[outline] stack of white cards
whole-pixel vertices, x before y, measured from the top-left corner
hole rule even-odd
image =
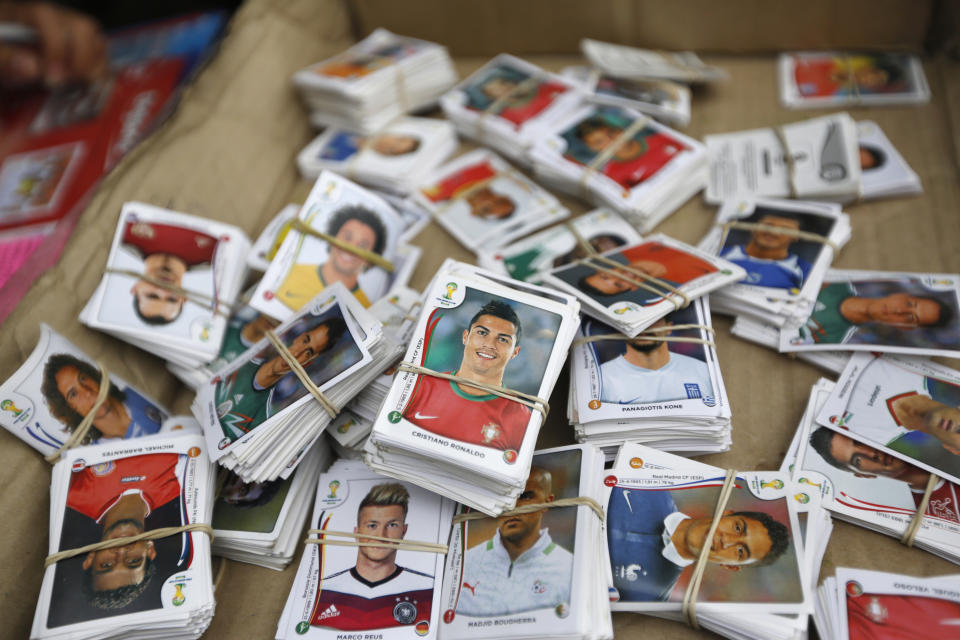
[[[694,52],[667,52],[648,50],[602,42],[584,38],[580,44],[581,50],[590,63],[610,75],[623,78],[642,79],[664,79],[687,83],[698,83],[713,82],[726,79],[728,75],[724,69],[703,63]]]
[[[780,200],[748,199],[743,201],[727,200],[718,212],[714,226],[698,245],[702,250],[721,257],[743,268],[748,273],[744,280],[711,294],[711,303],[716,312],[736,315],[747,315],[777,326],[800,322],[810,313],[826,273],[838,251],[849,240],[851,233],[849,217],[837,204]]]
[[[331,170],[365,185],[397,193],[407,193],[426,178],[436,166],[446,160],[457,148],[459,143],[453,125],[444,120],[406,117],[398,119],[371,135],[364,135],[338,128],[329,128],[305,147],[297,156],[297,162],[301,175],[306,179],[315,180],[323,170]]]
[[[293,80],[311,113],[311,122],[318,127],[333,126],[369,134],[379,130],[399,116],[425,107],[433,103],[458,80],[447,49],[434,43],[396,35],[383,29],[377,29],[366,38],[334,58],[315,64],[294,74]]]
[[[547,507],[533,513],[469,520],[454,525],[444,578],[441,638],[580,638],[598,640],[613,638],[609,591],[612,582],[602,516],[584,503],[567,503],[562,507]],[[533,458],[533,467],[517,507],[583,498],[599,502],[603,487],[597,480],[603,473],[604,456],[595,447],[580,445],[538,451]]]
[[[346,408],[337,417],[326,430],[330,445],[339,458],[354,460],[358,460],[362,458],[364,446],[373,426],[373,419],[368,419]]]
[[[545,416],[543,401],[549,398],[579,323],[579,305],[572,297],[484,272],[472,266],[450,261],[442,267],[426,290],[422,311],[400,370],[379,413],[366,448],[365,462],[377,471],[419,484],[493,516],[513,506],[526,481],[536,438]],[[454,375],[456,380],[430,375],[426,371]]]
[[[766,323],[748,316],[736,316],[730,330],[732,334],[745,340],[778,351],[780,335],[780,328],[774,325]],[[850,352],[838,351],[817,351],[815,352],[797,352],[793,354],[800,359],[822,368],[834,374],[839,374],[843,369],[850,356]]]
[[[824,640],[857,640],[861,638],[907,638],[919,640],[937,640],[957,637],[957,626],[960,620],[960,594],[957,590],[960,574],[923,577],[842,567],[837,567],[835,576],[827,577],[818,590],[814,618],[820,637]]]
[[[545,273],[542,280],[545,284],[575,295],[584,304],[584,313],[614,327],[631,338],[669,313],[687,307],[696,298],[743,279],[746,274],[741,267],[662,234],[654,234],[641,243],[588,256]]]
[[[877,124],[871,121],[859,121],[857,127],[861,172],[861,198],[870,199],[923,193],[923,188],[919,176],[914,172]]]
[[[320,472],[331,463],[333,455],[326,440],[321,438],[310,449],[296,469],[289,477],[261,483],[246,483],[232,472],[227,472],[214,506],[212,523],[215,531],[213,554],[229,559],[279,570],[289,565],[297,548]]]
[[[248,482],[262,482],[289,475],[306,447],[317,439],[339,410],[385,367],[394,347],[384,336],[380,322],[366,311],[340,283],[334,283],[275,330],[275,335],[326,399],[324,404],[307,389],[289,363],[272,345],[267,335],[200,387],[191,409],[203,427],[212,458]]]
[[[846,112],[776,127],[705,136],[705,142],[709,158],[710,175],[705,194],[707,203],[720,204],[726,200],[755,197],[796,198],[845,202],[857,199],[861,189],[861,170],[856,123]]]
[[[690,101],[691,92],[687,86],[667,80],[619,78],[605,73],[598,68],[575,66],[565,68],[562,72],[563,76],[577,82],[583,89],[591,94],[590,99],[593,103],[632,108],[670,126],[683,128],[689,124],[691,114]]]
[[[339,639],[370,636],[390,640],[409,638],[437,639],[442,605],[441,596],[442,574],[454,503],[408,482],[401,482],[375,474],[360,462],[340,460],[320,476],[310,528],[310,539],[331,542],[325,545],[307,544],[276,631],[276,639]]]
[[[95,550],[59,560],[45,569],[31,634],[31,638],[200,638],[215,612],[209,534],[194,528],[155,539]],[[210,464],[200,435],[157,435],[128,443],[123,447],[97,445],[69,450],[52,470],[49,554],[77,549],[104,540],[129,537],[163,528],[210,523],[215,489],[215,465]]]
[[[613,611],[632,611],[681,621],[681,606],[701,550],[709,543],[703,578],[696,596],[696,618],[700,626],[728,638],[791,639],[804,635],[813,605],[815,583],[831,528],[816,494],[793,482],[785,471],[740,471],[711,541],[706,541],[727,471],[629,442],[620,451],[613,467],[603,479],[607,519],[606,528],[615,590]]]
[[[727,450],[731,444],[730,423],[731,413],[716,354],[707,298],[699,298],[687,308],[672,313],[652,325],[648,331],[631,340],[600,322],[588,320],[582,324],[578,339],[600,338],[595,341],[577,343],[572,351],[568,416],[575,429],[577,440],[603,447],[609,459],[626,439],[685,455],[697,455]]]
[[[426,182],[422,183],[414,196],[415,200],[432,214],[435,220],[462,244],[474,252],[501,247],[531,232],[568,217],[570,212],[550,193],[532,181],[493,152],[485,149],[478,149],[461,156],[438,168]]]
[[[648,232],[706,185],[707,163],[706,149],[701,143],[667,127],[632,109],[602,105],[586,105],[576,109],[549,130],[530,152],[536,176],[551,188],[588,199],[599,206],[608,206],[619,212],[642,232]]]
[[[205,364],[216,356],[223,338],[229,312],[237,297],[246,275],[246,258],[251,243],[242,230],[231,225],[131,201],[122,208],[103,278],[80,314],[80,321],[92,328],[101,330],[180,366],[192,368]]]
[[[461,134],[497,150],[518,163],[528,165],[527,151],[554,123],[582,101],[584,93],[569,79],[545,71],[537,66],[507,54],[497,56],[440,99],[440,104],[446,116],[454,123]]]

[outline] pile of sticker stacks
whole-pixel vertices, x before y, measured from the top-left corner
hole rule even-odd
[[[215,359],[222,342],[230,309],[236,300],[246,274],[245,257],[250,249],[250,242],[244,232],[235,226],[131,201],[123,206],[102,279],[80,315],[80,321],[92,328],[102,330],[182,367],[195,368]]]
[[[399,116],[429,106],[456,83],[457,76],[447,49],[437,44],[397,35],[383,29],[378,29],[339,55],[296,72],[293,79],[311,113],[311,122],[318,127],[333,126],[369,134],[379,130]]]
[[[455,152],[459,144],[454,127],[446,120],[406,117],[396,120],[374,134],[366,135],[331,127],[310,143],[298,154],[297,162],[301,175],[307,179],[317,179],[323,170],[331,170],[368,186],[396,193],[408,193],[428,176],[431,170]]]
[[[208,627],[214,612],[214,588],[211,572],[210,522],[215,490],[215,466],[210,463],[201,436],[195,434],[160,435],[127,441],[123,447],[103,444],[68,450],[52,470],[49,551],[30,638],[117,638],[126,637],[199,638]],[[92,550],[76,553],[89,545],[99,545]],[[149,538],[129,540],[144,533]]]
[[[507,54],[500,54],[441,98],[440,104],[445,114],[461,134],[499,151],[518,163],[529,166],[528,151],[557,121],[582,102],[583,93],[572,81]]]
[[[449,261],[442,266],[425,292],[423,309],[396,377],[380,411],[365,449],[365,461],[376,471],[415,483],[493,516],[513,506],[526,483],[537,435],[548,410],[548,401],[579,323],[579,304],[570,296],[479,270],[471,265]]]
[[[277,628],[276,639],[310,638],[334,640],[358,632],[380,629],[390,632],[389,637],[409,636],[436,639],[443,605],[441,598],[442,575],[454,506],[453,502],[413,484],[378,475],[358,461],[338,460],[319,480],[307,544]]]
[[[743,315],[736,317],[730,329],[731,334],[746,340],[778,351],[780,339],[780,329],[774,325]],[[804,360],[835,374],[840,374],[850,356],[850,352],[838,351],[804,351],[793,353],[799,359]]]
[[[606,528],[614,589],[612,611],[632,611],[686,622],[696,628],[702,627],[727,638],[788,639],[805,636],[815,596],[814,588],[831,529],[829,516],[819,503],[819,493],[791,480],[789,473],[778,471],[729,471],[628,442],[619,452],[613,467],[603,479]]]
[[[387,366],[392,346],[384,337],[381,323],[366,311],[339,281],[325,289],[291,317],[222,369],[199,390],[191,408],[203,428],[212,458],[233,471],[245,482],[263,482],[290,475],[307,447],[314,443],[343,406]]]
[[[442,618],[441,637],[472,638],[578,638],[598,640],[613,638],[609,593],[611,581],[604,529],[604,513],[599,501],[604,489],[598,480],[603,474],[604,456],[590,445],[574,445],[536,452],[523,495],[516,507],[533,510],[494,518],[462,508],[455,518],[441,602],[453,604]]]
[[[327,441],[321,438],[309,450],[291,475],[286,478],[260,483],[247,483],[232,472],[223,471],[224,477],[214,506],[212,523],[215,535],[212,552],[221,557],[274,569],[281,570],[290,563],[298,544],[321,469],[329,466],[333,456]]]
[[[609,459],[613,458],[619,445],[626,439],[688,456],[728,450],[731,443],[731,413],[715,349],[707,297],[701,297],[685,308],[672,312],[632,339],[593,319],[584,320],[571,353],[568,417],[580,442],[587,442],[603,447]]]
[[[356,460],[362,457],[365,444],[373,425],[373,420],[362,417],[349,409],[344,409],[326,430],[330,445],[339,458]]]

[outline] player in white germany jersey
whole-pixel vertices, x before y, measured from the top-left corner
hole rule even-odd
[[[533,513],[498,517],[498,528],[493,537],[469,549],[465,555],[463,574],[456,611],[460,614],[471,616],[500,616],[569,604],[573,569],[573,554],[551,540],[546,529],[540,529],[544,509]],[[516,505],[553,502],[552,479],[548,471],[533,466],[524,491]]]

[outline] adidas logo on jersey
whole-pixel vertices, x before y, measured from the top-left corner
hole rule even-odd
[[[338,616],[341,612],[332,604],[316,618],[318,620],[322,620]]]

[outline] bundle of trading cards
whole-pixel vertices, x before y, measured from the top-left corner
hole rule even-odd
[[[713,82],[726,79],[729,75],[721,68],[705,64],[694,52],[667,52],[642,49],[582,38],[580,45],[581,51],[593,66],[598,68],[606,74],[621,78],[640,79],[664,79],[691,84]]]
[[[605,490],[606,526],[614,586],[612,610],[638,612],[675,620],[682,619],[682,603],[690,586],[697,590],[689,596],[696,601],[695,617],[698,625],[728,638],[791,639],[804,634],[813,603],[813,589],[831,527],[815,494],[794,483],[786,472],[775,471],[737,471],[718,522],[714,522],[728,471],[632,443],[622,446],[613,467],[602,481]],[[706,564],[699,587],[691,580],[700,557]],[[805,524],[801,527],[799,516],[805,511]],[[713,537],[706,540],[713,526]]]
[[[632,340],[601,322],[590,319],[583,322],[570,358],[570,386],[568,416],[575,428],[577,440],[603,447],[611,460],[618,446],[627,439],[684,455],[697,455],[727,450],[730,445],[730,410],[716,355],[707,297],[701,297],[689,306],[661,318]]]
[[[844,395],[834,383],[822,378],[813,386],[807,408],[782,468],[791,471],[794,480],[820,493],[823,506],[841,519],[899,539],[904,535],[915,516],[930,482],[930,472],[908,461],[900,451],[909,451],[912,445],[903,437],[897,439],[897,451],[888,452],[859,438],[858,432],[846,429],[843,420],[832,421],[827,415],[828,427],[818,424],[825,411],[829,411],[834,397]],[[912,544],[956,563],[960,563],[960,489],[953,481],[936,478]],[[875,404],[888,405],[881,396]],[[860,410],[863,405],[850,408]]]
[[[198,638],[207,629],[214,611],[209,529],[215,490],[215,467],[206,455],[202,436],[195,434],[176,435],[161,434],[125,443],[123,447],[106,444],[72,449],[54,466],[51,479],[50,565],[45,568],[30,638],[127,638],[131,637]],[[118,540],[173,527],[164,537],[123,543]],[[110,540],[119,543],[75,555],[53,556]]]
[[[215,534],[212,553],[222,557],[278,570],[285,568],[291,561],[300,541],[300,536],[312,502],[319,475],[331,462],[333,455],[326,440],[321,437],[310,449],[296,469],[289,477],[266,482],[246,483],[233,472],[222,470],[225,475],[219,490],[213,511],[212,523]]]
[[[379,130],[399,116],[425,107],[433,103],[457,81],[457,74],[446,48],[434,43],[397,35],[383,29],[378,29],[339,55],[296,72],[293,79],[311,113],[311,122],[320,127],[331,126],[369,134]]]
[[[749,316],[736,316],[730,330],[732,334],[745,340],[775,350],[779,350],[780,327],[766,323]],[[817,366],[837,375],[843,370],[850,356],[850,352],[836,351],[824,351],[804,352],[792,352],[791,355]]]
[[[586,91],[590,93],[590,100],[595,103],[632,108],[670,126],[683,128],[689,124],[691,112],[690,105],[691,92],[687,86],[667,80],[645,79],[632,79],[612,76],[596,68],[581,66],[563,68],[562,75],[578,83]]]
[[[542,272],[587,257],[587,244],[596,252],[602,252],[626,245],[634,245],[642,240],[640,234],[617,213],[609,209],[600,208],[582,215],[565,223],[529,236],[500,249],[481,249],[478,253],[478,263],[481,267],[497,272],[506,273],[514,279],[538,283]]]
[[[307,544],[277,628],[276,639],[308,639],[379,638],[383,640],[418,638],[435,639],[440,621],[442,573],[454,506],[453,502],[413,484],[378,475],[359,462],[339,460],[319,479]]]
[[[419,259],[419,250],[403,253],[398,249],[399,238],[405,227],[399,214],[379,196],[332,172],[324,171],[319,177],[299,213],[292,221],[256,290],[252,296],[250,306],[278,320],[285,320],[327,287],[337,282],[342,283],[365,308],[381,298],[394,286],[405,284]]]
[[[373,419],[368,419],[349,409],[344,409],[326,430],[330,445],[339,458],[354,460],[362,459],[364,446],[373,426]]]
[[[251,243],[242,230],[231,225],[135,202],[123,204],[103,278],[80,314],[80,321],[92,328],[102,330],[171,362],[186,367],[196,367],[212,360],[220,349],[230,310],[238,295],[246,274],[246,258]]]
[[[254,271],[265,272],[287,234],[293,219],[296,218],[301,208],[300,204],[287,204],[270,220],[253,243],[251,250],[247,258],[248,267]]]
[[[844,202],[856,199],[861,192],[861,167],[856,123],[847,113],[839,113],[776,127],[704,136],[709,159],[710,175],[705,194],[707,203],[720,204],[727,199],[739,200],[752,197],[795,198]]]
[[[530,152],[536,175],[546,184],[560,191],[589,199],[599,206],[609,206],[624,215],[641,232],[646,233],[706,185],[707,157],[705,147],[699,142],[667,127],[630,108],[588,104],[574,110],[548,131]]]
[[[824,108],[851,105],[864,106],[914,104],[927,103],[930,98],[930,91],[919,57],[903,53],[845,53],[823,51],[815,52],[782,53],[779,59],[779,84],[782,103],[789,108]]]
[[[934,356],[959,357],[960,351],[960,274],[945,274],[831,269],[827,271],[811,313],[797,324],[790,323],[780,329],[779,351],[787,352],[812,351],[872,351]]]
[[[427,289],[419,319],[399,371],[379,413],[366,446],[365,461],[378,472],[411,481],[491,515],[512,508],[526,481],[537,436],[548,409],[545,403],[550,396],[579,323],[579,304],[571,296],[479,270],[471,265],[449,261],[442,266]]]
[[[587,502],[599,504],[604,457],[594,446],[577,445],[537,451],[518,507],[543,503],[545,507],[534,512],[455,521],[445,571],[442,604],[441,638],[498,638],[521,639],[541,637],[601,640],[613,637],[609,598],[610,576],[602,511],[593,510]]]
[[[413,197],[452,235],[462,244],[474,252],[501,247],[531,232],[568,217],[570,212],[555,197],[491,151],[484,149],[478,149],[461,156],[435,170],[431,178],[421,185]]]
[[[919,194],[923,192],[922,184],[918,175],[913,171],[876,123],[869,121],[859,121],[857,127],[861,173],[861,197],[866,200],[901,195]]]
[[[331,170],[365,185],[397,193],[408,193],[456,150],[459,144],[453,125],[445,120],[407,117],[396,120],[374,134],[365,135],[338,128],[330,128],[311,142],[298,154],[297,162],[302,178],[314,180],[325,170]]]
[[[721,257],[745,269],[747,275],[745,279],[712,294],[711,301],[716,311],[736,315],[749,315],[777,326],[805,319],[811,310],[826,272],[839,250],[848,240],[851,234],[849,217],[837,204],[800,201],[749,199],[742,201],[727,200],[718,212],[715,224],[699,245],[702,250]]]
[[[570,293],[581,300],[586,314],[614,327],[631,338],[669,313],[687,307],[694,299],[745,278],[745,271],[742,267],[661,234],[656,234],[637,244],[590,255],[543,273],[544,284]]]
[[[317,439],[339,410],[385,367],[393,346],[384,336],[380,322],[366,311],[340,283],[334,283],[296,313],[226,366],[199,389],[191,409],[203,427],[212,459],[232,470],[246,482],[262,482],[289,475],[305,447]],[[301,376],[307,377],[318,392],[305,386]],[[286,353],[279,353],[275,344],[285,347]]]
[[[529,163],[527,151],[555,122],[583,100],[583,91],[569,79],[545,71],[537,66],[507,54],[497,56],[441,98],[440,104],[446,116],[454,123],[461,134],[499,151],[516,162],[525,165]]]
[[[923,577],[843,567],[837,567],[835,576],[827,577],[818,590],[814,619],[820,636],[824,640],[894,639],[899,638],[914,640],[951,640],[960,637],[960,591],[956,588],[960,580],[960,574]]]

